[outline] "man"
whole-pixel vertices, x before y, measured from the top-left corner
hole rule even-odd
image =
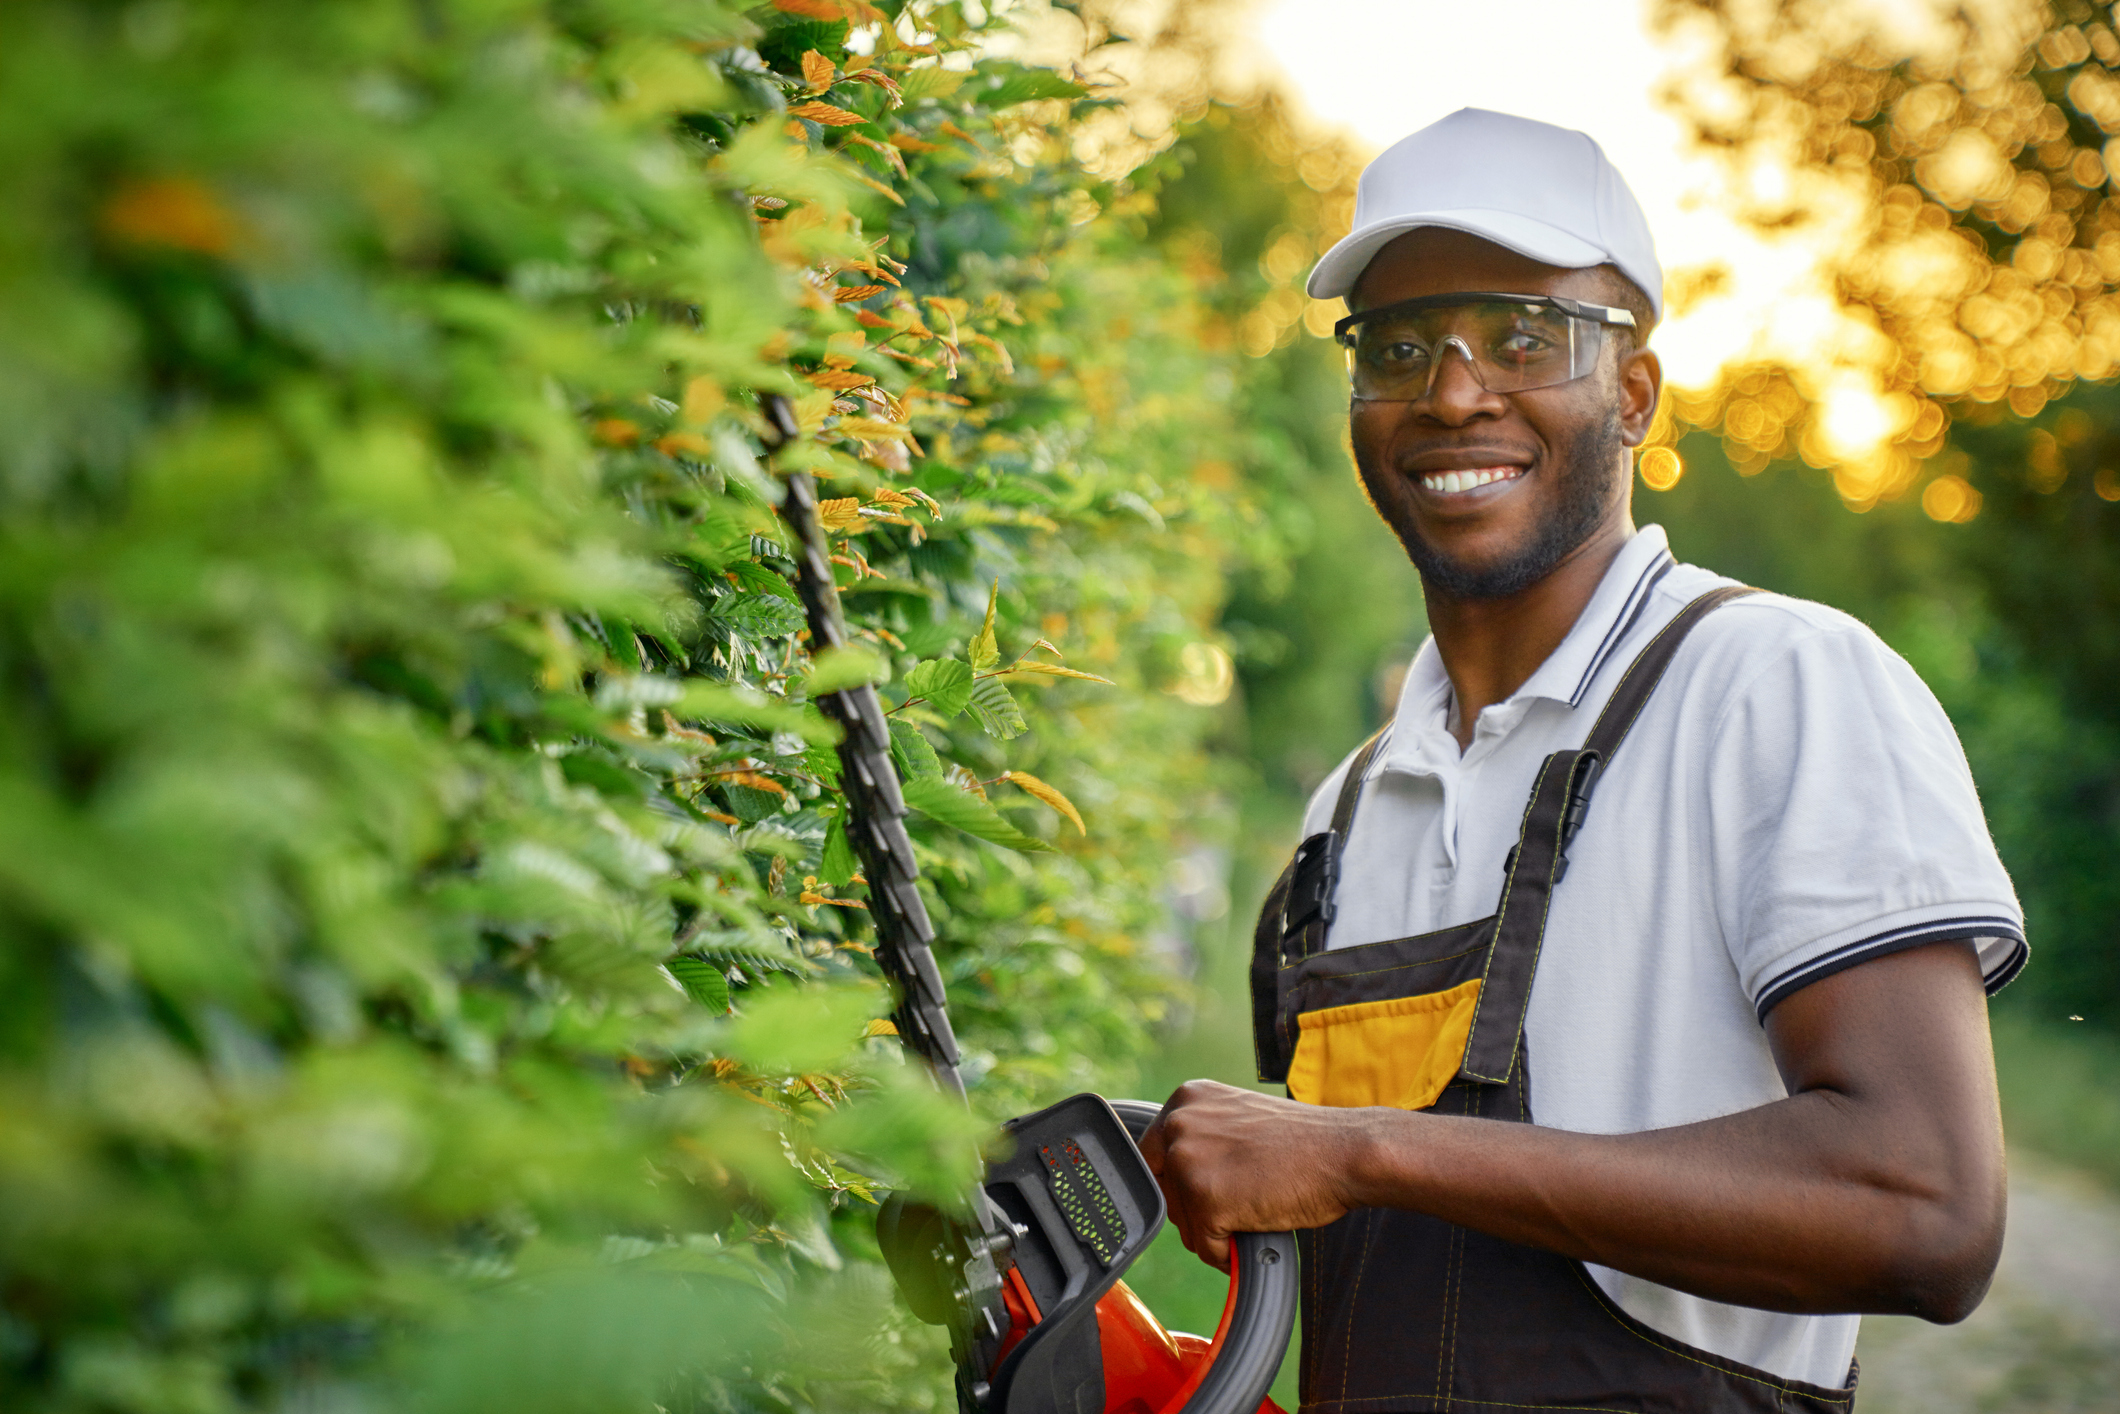
[[[1983,998],[2023,964],[2022,914],[1989,838],[1961,749],[1938,704],[1904,663],[1852,618],[1673,563],[1660,530],[1631,522],[1631,453],[1651,428],[1662,375],[1644,340],[1661,307],[1661,270],[1633,194],[1587,136],[1504,115],[1465,109],[1388,150],[1362,176],[1354,231],[1318,263],[1310,294],[1348,299],[1352,442],[1363,486],[1420,571],[1431,629],[1387,729],[1324,784],[1308,812],[1305,845],[1262,918],[1253,978],[1262,1075],[1288,1079],[1292,1100],[1197,1080],[1176,1091],[1143,1146],[1188,1246],[1221,1266],[1230,1232],[1304,1229],[1303,1408],[1350,1413],[1509,1408],[1847,1410],[1859,1311],[1961,1320],[1985,1293],[2003,1237],[2004,1158]]]

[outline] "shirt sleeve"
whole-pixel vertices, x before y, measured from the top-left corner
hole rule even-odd
[[[1741,978],[1759,1016],[1806,985],[1861,962],[1935,941],[1973,942],[1991,994],[2014,976],[2027,956],[2021,908],[1991,839],[1962,747],[1939,702],[1904,661],[1855,620],[1808,626],[1762,662],[1732,695],[1711,744],[1707,802],[1719,921]]]

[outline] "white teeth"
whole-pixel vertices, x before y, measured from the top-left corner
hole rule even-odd
[[[1445,493],[1459,493],[1497,482],[1511,480],[1521,473],[1519,468],[1503,467],[1462,471],[1449,471],[1425,474],[1421,482],[1430,492]]]

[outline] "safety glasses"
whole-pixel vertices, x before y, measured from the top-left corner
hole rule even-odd
[[[1347,350],[1353,397],[1365,401],[1415,401],[1428,395],[1446,350],[1455,347],[1483,388],[1493,393],[1511,393],[1555,385],[1582,377],[1594,369],[1609,327],[1635,327],[1630,311],[1551,296],[1477,292],[1429,296],[1359,312],[1336,322],[1335,337]]]

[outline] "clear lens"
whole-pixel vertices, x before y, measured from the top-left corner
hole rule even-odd
[[[1478,381],[1490,392],[1505,393],[1555,385],[1586,375],[1595,365],[1604,335],[1604,325],[1545,306],[1486,301],[1394,313],[1387,310],[1353,325],[1345,337],[1355,397],[1375,401],[1412,401],[1426,395],[1438,360],[1453,352],[1467,358]]]

